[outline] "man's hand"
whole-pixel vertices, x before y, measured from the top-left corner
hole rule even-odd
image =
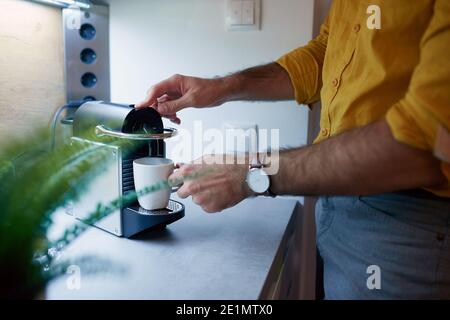
[[[187,179],[177,192],[182,199],[192,196],[193,202],[202,207],[204,211],[210,213],[219,212],[227,208],[234,206],[246,198],[254,195],[245,182],[248,169],[248,165],[244,159],[237,160],[226,156],[221,155],[217,156],[205,156],[197,160],[192,164],[184,164],[169,177],[169,181],[180,181],[185,177],[196,176],[196,179]],[[218,162],[225,164],[213,164]]]
[[[142,102],[135,105],[137,109],[148,107],[154,108],[162,115],[168,118],[173,122],[180,123],[177,112],[188,107],[194,107],[198,108],[218,106],[223,103],[227,85],[225,78],[205,79],[180,75],[175,75],[170,78],[159,83],[149,89],[146,99]]]
[[[273,101],[293,99],[295,94],[291,81],[287,72],[280,66],[276,62],[265,65],[248,69],[222,78],[206,79],[179,75],[175,75],[168,79],[161,82],[150,88],[144,101],[136,104],[135,107],[139,109],[149,107],[155,108],[160,114],[179,124],[180,120],[177,116],[177,112],[188,107],[202,108],[218,106],[226,102],[239,100],[254,101]]]

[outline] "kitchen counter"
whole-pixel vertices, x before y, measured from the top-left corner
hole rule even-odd
[[[51,282],[47,287],[46,294],[47,299],[221,299],[225,300],[271,298],[276,290],[294,231],[295,219],[301,208],[297,201],[285,199],[258,198],[245,200],[235,207],[218,214],[207,215],[190,200],[180,200],[186,205],[186,216],[161,231],[145,232],[131,239],[120,238],[93,227],[90,228],[64,251],[63,257],[74,259],[87,256],[94,256],[104,262],[95,264],[99,269],[94,273],[83,271],[86,267],[81,267],[80,288],[71,290],[67,284],[71,276],[65,275]],[[73,223],[74,218],[59,212],[56,230],[68,223]]]

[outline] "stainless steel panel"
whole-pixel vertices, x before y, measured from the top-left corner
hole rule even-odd
[[[85,143],[90,143],[98,145],[108,149],[108,151],[111,155],[107,160],[106,168],[87,188],[81,199],[73,203],[66,209],[66,213],[74,216],[74,217],[82,220],[87,218],[96,208],[98,204],[107,205],[112,201],[116,199],[122,195],[122,188],[121,155],[119,147],[81,140]],[[94,225],[117,236],[122,236],[121,209],[114,212]],[[82,139],[72,138],[75,142]]]
[[[64,42],[65,50],[65,66],[67,90],[67,98],[69,101],[74,100],[81,100],[85,97],[90,96],[94,97],[98,100],[110,101],[110,68],[109,45],[109,8],[106,6],[93,6],[87,11],[82,11],[76,24],[71,22],[74,17],[73,9],[63,9]],[[85,24],[91,24],[96,30],[93,40],[86,40],[81,37],[79,27]],[[82,85],[81,80],[82,76],[87,73],[93,73],[97,78],[97,83],[91,88],[87,88]],[[96,55],[95,61],[91,64],[84,63],[81,59],[81,52],[85,49],[90,49],[95,51]]]
[[[96,126],[100,124],[106,125],[110,129],[121,131],[124,125],[126,117],[134,109],[125,105],[117,105],[97,101],[93,102],[87,102],[78,108],[74,116],[74,122],[73,127],[74,136],[83,137],[86,135],[94,134]]]

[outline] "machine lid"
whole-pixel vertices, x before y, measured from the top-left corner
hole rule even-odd
[[[133,108],[130,112],[125,119],[124,124],[122,128],[122,132],[125,133],[151,134],[160,134],[164,132],[164,128],[162,119],[160,115],[156,110],[152,108],[138,109]]]
[[[159,113],[154,108],[135,109],[133,105],[122,105],[111,103],[99,102],[86,102],[79,108],[75,114],[74,125],[74,135],[81,137],[89,137],[89,133],[92,133],[99,138],[106,137],[110,137],[133,140],[161,140],[175,136],[178,130],[171,128],[164,128],[163,122]]]
[[[162,119],[159,113],[155,109],[151,108],[140,109],[138,110],[133,108],[127,116],[124,122],[121,132],[110,129],[103,125],[98,125],[96,128],[96,133],[98,137],[106,136],[124,139],[145,141],[148,140],[161,140],[172,137],[177,134],[177,130],[173,128],[164,128]]]

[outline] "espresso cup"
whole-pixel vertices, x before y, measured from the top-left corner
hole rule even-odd
[[[153,186],[157,184],[166,182],[174,170],[174,164],[172,160],[164,158],[146,157],[134,160],[133,165],[135,189],[138,192],[144,189],[144,188]],[[147,210],[153,210],[166,208],[169,202],[170,196],[172,189],[167,184],[166,188],[144,195],[138,197],[138,201],[141,207]]]

